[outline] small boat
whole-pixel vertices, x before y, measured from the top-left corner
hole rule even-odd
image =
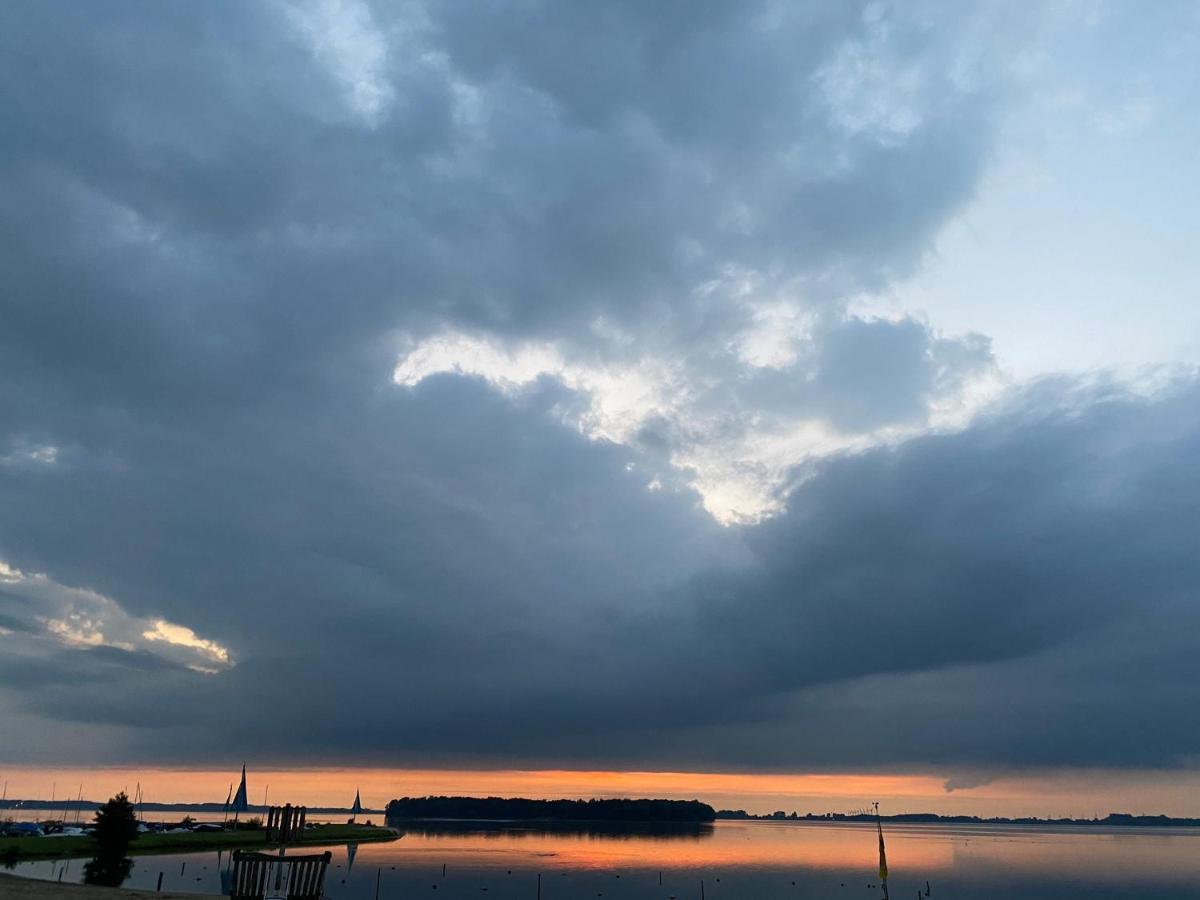
[[[20,837],[39,836],[43,835],[43,831],[42,826],[37,823],[31,822],[12,822],[4,826],[4,832],[7,836],[14,837]]]

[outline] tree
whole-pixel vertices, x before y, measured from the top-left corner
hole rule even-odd
[[[100,856],[120,858],[124,856],[130,842],[136,838],[138,827],[133,805],[125,793],[121,792],[101,806],[95,814],[94,834]]]

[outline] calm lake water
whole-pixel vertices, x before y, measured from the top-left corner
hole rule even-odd
[[[873,826],[758,822],[720,822],[676,834],[626,829],[600,832],[446,824],[410,828],[395,842],[335,846],[325,889],[332,900],[374,900],[378,875],[381,900],[415,898],[536,898],[539,873],[543,900],[601,897],[629,900],[662,900],[692,898],[712,898],[874,898],[880,896],[876,869],[877,845]],[[1200,829],[1058,829],[923,825],[886,829],[892,900],[910,900],[930,882],[931,898],[1031,898],[1200,898]],[[162,871],[164,889],[220,893],[220,872],[228,863],[228,854],[209,853],[138,856],[125,886],[153,890]],[[82,860],[18,864],[14,873],[45,879],[82,880]]]

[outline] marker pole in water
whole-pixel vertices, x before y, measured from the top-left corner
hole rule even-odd
[[[160,871],[158,878],[157,884],[156,891],[161,892],[163,877],[164,873]]]
[[[538,873],[537,878],[537,900],[541,900],[541,882],[542,878],[541,873]]]
[[[443,864],[442,877],[444,878],[446,875],[446,863]]]
[[[704,883],[703,878],[700,882],[700,890],[701,900],[705,900],[705,894]]]
[[[381,867],[377,871],[377,875],[375,891],[375,900],[379,900],[380,889],[381,873]]]

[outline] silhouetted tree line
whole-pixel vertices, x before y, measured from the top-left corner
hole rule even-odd
[[[404,798],[393,800],[387,806],[386,814],[389,819],[541,820],[619,822],[712,822],[716,815],[713,807],[695,800],[687,801],[652,799],[543,800],[489,797],[485,798],[432,796],[417,798]]]

